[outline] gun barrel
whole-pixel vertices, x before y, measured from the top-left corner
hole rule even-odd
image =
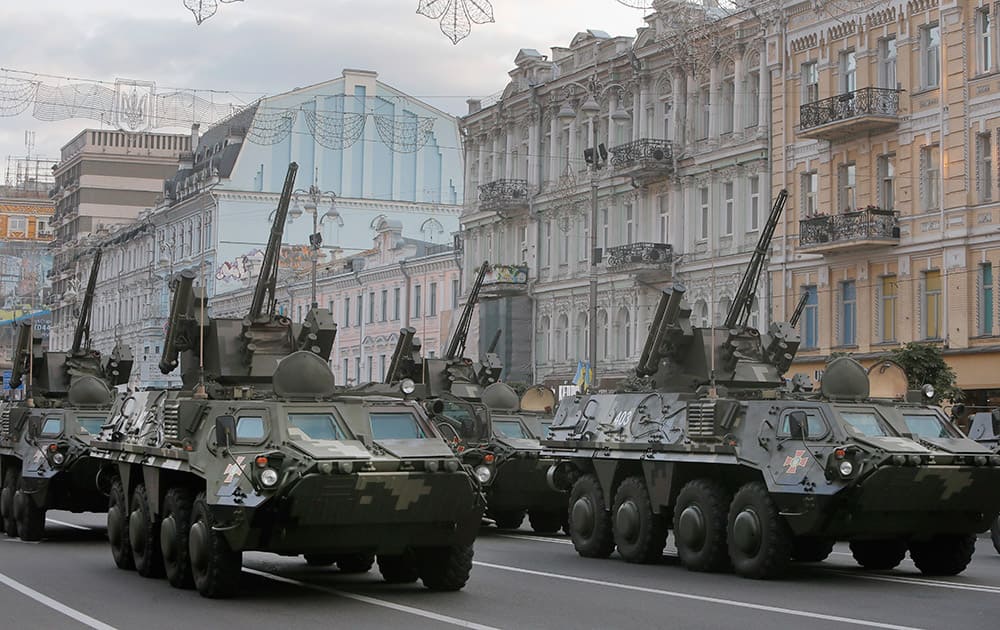
[[[260,318],[266,302],[273,302],[277,277],[277,269],[283,232],[294,187],[298,166],[296,162],[291,162],[288,167],[284,184],[271,228],[269,240],[263,256],[262,264],[253,295],[248,317],[252,322]]]
[[[458,323],[453,337],[450,342],[445,357],[448,361],[454,359],[464,354],[467,337],[471,324],[474,307],[478,303],[479,295],[486,274],[490,268],[488,261],[484,261],[480,268],[475,281],[470,290],[469,296]]]
[[[488,348],[487,353],[494,353],[502,333],[502,329],[498,329],[495,333]]]
[[[661,296],[637,369],[637,375],[642,376],[647,376],[655,373],[658,368],[661,357],[660,348],[669,329],[676,325],[682,299],[686,289],[682,284],[676,282],[670,292]]]
[[[416,333],[416,329],[412,327],[400,328],[400,334],[384,379],[384,384],[391,384],[396,381],[396,376],[401,366],[404,357],[410,354],[414,337]]]
[[[14,347],[14,351],[10,381],[9,385],[11,389],[15,389],[21,386],[24,374],[29,370],[30,354],[32,350],[32,322],[26,321],[19,324],[16,344]]]
[[[90,318],[93,302],[93,300],[102,253],[99,248],[95,253],[91,268],[87,286],[80,309],[80,313],[74,333],[73,344],[71,348],[70,354],[75,355],[80,352],[84,336],[86,336],[89,344],[90,332]]]
[[[168,374],[177,367],[179,350],[178,346],[181,318],[189,312],[194,298],[193,285],[195,274],[194,270],[187,269],[180,272],[177,276],[177,283],[172,301],[167,324],[168,328],[159,366],[162,373]]]
[[[789,321],[790,325],[794,328],[797,324],[803,312],[809,297],[809,292],[808,290],[801,295],[797,305]]]
[[[788,190],[782,189],[776,198],[767,222],[762,230],[755,250],[749,262],[731,306],[725,320],[725,327],[731,329],[744,325],[749,317],[764,261],[769,249],[774,232],[788,196]]]

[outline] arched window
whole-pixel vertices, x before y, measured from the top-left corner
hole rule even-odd
[[[736,81],[735,72],[735,66],[733,60],[728,60],[723,67],[723,77],[721,87],[721,101],[719,109],[720,123],[719,128],[721,134],[728,134],[733,132],[734,128],[734,110]]]
[[[550,331],[550,321],[548,316],[543,316],[540,321],[536,334],[536,360],[538,364],[544,364],[549,362],[548,344],[551,336]]]
[[[671,123],[671,114],[673,107],[673,100],[672,85],[669,78],[664,74],[657,83],[657,109],[659,122],[657,132],[657,137],[666,140],[672,139],[674,134]]]
[[[709,322],[708,305],[704,299],[700,299],[696,301],[694,309],[693,308],[694,322],[695,326],[703,328],[707,327]]]
[[[723,296],[719,301],[716,309],[715,318],[716,326],[722,326],[727,316],[732,304],[732,300],[727,296]]]
[[[576,360],[589,360],[589,326],[586,312],[579,312],[576,317],[575,330],[574,330],[576,345]]]
[[[555,334],[556,347],[555,358],[558,361],[567,360],[569,357],[569,333],[568,318],[565,313],[558,316],[556,325]]]
[[[627,359],[630,355],[632,351],[632,344],[631,321],[630,313],[627,308],[623,307],[619,309],[616,319],[617,358],[622,359]]]
[[[758,298],[754,297],[751,304],[751,308],[749,320],[749,324],[751,327],[759,330],[761,325],[759,304],[757,299]]]
[[[598,313],[597,323],[598,329],[598,359],[609,359],[609,326],[608,315],[606,311],[602,309]]]
[[[759,52],[754,52],[748,59],[747,66],[748,70],[746,80],[746,103],[745,101],[746,114],[744,125],[746,127],[755,127],[759,125],[760,121],[760,56]]]

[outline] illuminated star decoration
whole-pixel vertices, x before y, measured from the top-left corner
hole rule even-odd
[[[455,44],[470,34],[472,23],[481,24],[494,22],[493,9],[489,0],[420,0],[417,13],[432,19],[440,19],[440,26],[443,33]]]
[[[194,15],[197,24],[200,25],[202,22],[211,17],[217,12],[219,3],[224,3],[241,2],[244,0],[183,0],[184,6],[190,10]]]

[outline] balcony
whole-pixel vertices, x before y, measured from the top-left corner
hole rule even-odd
[[[894,211],[885,210],[872,206],[852,212],[812,217],[800,221],[799,242],[800,249],[818,253],[831,253],[849,251],[891,245],[898,245],[900,237],[898,218]]]
[[[486,211],[491,211],[503,214],[508,214],[527,207],[528,203],[528,180],[510,179],[500,179],[478,186],[480,209]]]
[[[482,296],[499,297],[526,294],[528,287],[528,265],[491,265],[490,270],[485,274],[481,291]]]
[[[800,106],[800,135],[807,138],[820,139],[831,141],[884,132],[897,128],[900,122],[898,114],[900,90],[868,87]]]
[[[673,260],[673,245],[661,243],[633,243],[625,245],[608,248],[606,252],[606,266],[609,272],[628,272],[669,271]]]
[[[616,174],[634,177],[637,181],[646,182],[664,177],[674,172],[674,159],[672,143],[666,140],[648,139],[640,139],[614,147],[610,151],[612,155],[611,164]]]

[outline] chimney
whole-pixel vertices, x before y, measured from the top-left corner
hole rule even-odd
[[[469,115],[479,112],[482,108],[480,99],[475,99],[471,98],[467,99],[468,111]]]
[[[197,123],[193,123],[191,127],[191,144],[190,151],[195,152],[198,145],[199,137],[199,133],[200,125]]]

